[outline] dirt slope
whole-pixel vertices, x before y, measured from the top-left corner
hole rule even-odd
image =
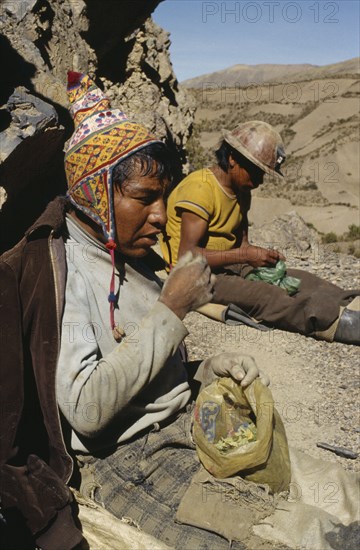
[[[331,67],[334,74],[309,80],[301,79],[283,83],[270,82],[265,84],[233,88],[221,85],[192,91],[197,103],[194,135],[191,150],[192,167],[197,168],[213,162],[213,151],[221,138],[221,128],[234,128],[239,122],[249,120],[263,120],[273,125],[281,134],[286,147],[287,159],[284,166],[285,180],[281,185],[275,182],[267,181],[265,185],[254,193],[254,205],[251,215],[254,222],[259,223],[275,212],[279,215],[293,208],[320,232],[325,233],[332,232],[339,236],[346,232],[351,224],[359,225],[360,218],[359,209],[360,202],[359,131],[360,80],[358,73],[342,75],[341,70],[355,69],[357,60],[350,60],[344,64],[337,64]]]

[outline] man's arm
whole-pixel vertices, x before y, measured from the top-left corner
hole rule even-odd
[[[248,264],[254,267],[268,266],[275,265],[279,259],[284,259],[280,252],[270,249],[266,249],[248,244],[248,232],[247,213],[240,227],[242,233],[240,246],[227,251],[206,248],[206,244],[208,235],[208,222],[199,216],[189,211],[183,210],[181,214],[181,236],[178,256],[180,257],[186,252],[190,250],[201,255],[206,258],[211,268],[218,268],[233,264]]]
[[[179,345],[188,333],[181,321],[187,313],[210,301],[215,276],[210,274],[210,269],[200,257],[194,258],[190,252],[181,259],[168,278],[163,288],[158,301],[137,326],[136,338],[125,339],[103,358],[100,354],[98,340],[105,336],[92,322],[89,301],[92,297],[82,276],[75,268],[69,269],[67,283],[67,300],[62,323],[61,347],[56,380],[58,403],[64,415],[75,430],[87,437],[97,437],[126,406],[153,381],[155,377],[162,369],[171,367]]]

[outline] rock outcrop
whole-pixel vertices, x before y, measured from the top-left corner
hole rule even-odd
[[[142,122],[148,129],[167,142],[173,154],[175,179],[179,179],[187,167],[185,148],[193,120],[194,103],[179,86],[169,58],[170,35],[154,23],[150,16],[161,0],[31,0],[3,0],[0,5],[0,51],[3,62],[0,91],[0,205],[4,226],[2,232],[1,251],[13,245],[50,199],[66,189],[62,167],[64,142],[70,136],[73,126],[67,109],[66,74],[69,69],[88,73],[110,96],[113,106],[123,109],[131,117]]]
[[[251,226],[249,230],[249,236],[251,243],[260,246],[267,248],[274,248],[280,251],[288,258],[297,258],[306,257],[312,254],[313,249],[318,246],[320,239],[318,234],[311,226],[310,228],[296,211],[291,211],[282,215],[263,224]]]

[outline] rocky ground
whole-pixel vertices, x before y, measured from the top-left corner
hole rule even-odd
[[[270,375],[272,391],[276,407],[283,419],[290,445],[322,460],[340,464],[345,470],[360,471],[360,458],[348,459],[317,447],[317,442],[324,442],[358,453],[360,428],[358,399],[360,378],[359,359],[359,347],[337,343],[328,343],[300,335],[277,330],[262,332],[243,326],[229,326],[209,319],[197,313],[191,313],[184,319],[189,331],[186,341],[191,361],[226,351],[236,351],[254,356],[260,367]],[[300,251],[298,243],[293,253],[287,254],[287,266],[307,270],[346,289],[360,288],[360,261],[353,256],[334,253],[330,247],[315,243],[307,250]],[[251,536],[246,541],[244,548],[251,550],[289,550],[288,546]],[[343,539],[337,548],[358,549],[359,533],[354,523],[352,531],[348,533],[346,547]],[[319,487],[315,498],[327,499],[333,487],[330,481],[329,486]]]
[[[277,330],[262,332],[243,326],[228,326],[209,319],[197,313],[190,313],[185,321],[190,333],[186,341],[191,359],[199,359],[225,351],[236,351],[254,356],[262,369],[267,371],[271,378],[271,388],[277,408],[283,419],[287,432],[290,445],[307,452],[313,456],[341,464],[345,469],[359,471],[360,459],[347,459],[317,447],[317,442],[324,442],[357,452],[359,448],[359,407],[358,400],[360,376],[359,363],[359,347],[337,343],[328,343],[300,335]],[[287,257],[287,265],[307,270],[346,289],[360,288],[360,261],[351,256],[333,253],[327,247],[317,244],[306,252]]]

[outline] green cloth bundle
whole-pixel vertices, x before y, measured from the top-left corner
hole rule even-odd
[[[285,261],[279,260],[275,267],[264,267],[256,268],[245,277],[247,280],[258,281],[263,281],[280,287],[284,289],[290,296],[296,293],[300,287],[301,281],[300,279],[286,275],[286,266]]]

